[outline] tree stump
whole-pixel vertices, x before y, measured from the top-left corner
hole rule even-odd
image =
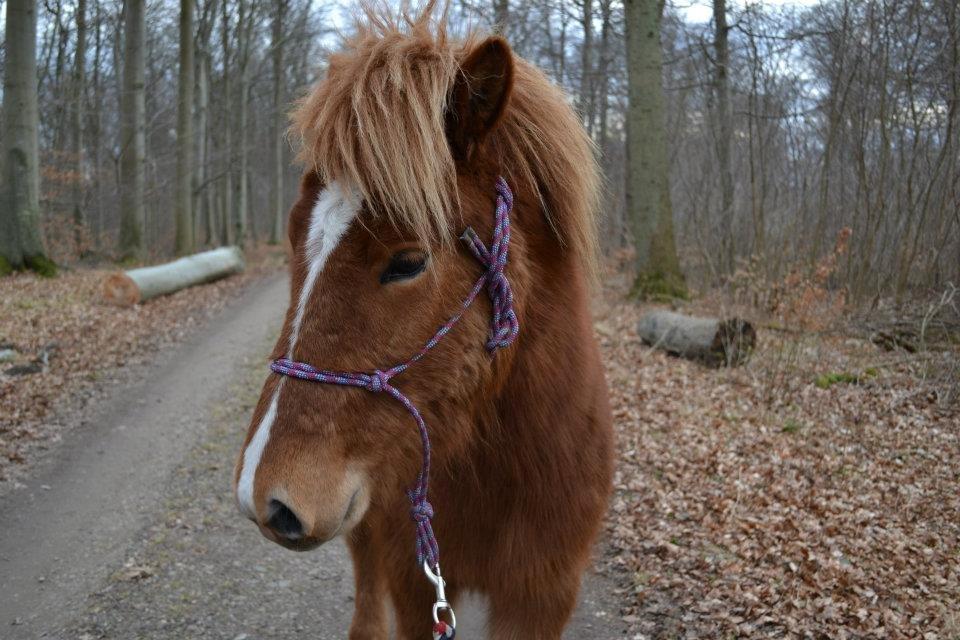
[[[241,251],[236,247],[223,247],[216,249],[185,257],[169,263],[110,274],[103,282],[102,297],[104,302],[119,306],[131,306],[157,296],[170,294],[185,288],[219,279],[243,270],[244,263]]]
[[[662,310],[656,310],[643,315],[638,324],[638,334],[645,343],[677,356],[700,361],[710,366],[737,366],[746,362],[756,344],[756,332],[751,323],[740,318],[721,319],[693,317]]]

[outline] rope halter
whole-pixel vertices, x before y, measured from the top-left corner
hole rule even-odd
[[[270,368],[274,373],[327,384],[360,387],[374,393],[385,392],[403,405],[416,422],[422,445],[422,465],[415,484],[405,492],[411,503],[410,514],[416,528],[416,558],[436,590],[437,599],[433,607],[434,637],[447,639],[455,636],[456,617],[444,594],[445,582],[440,573],[438,545],[432,528],[433,508],[427,499],[431,458],[431,447],[427,427],[419,411],[409,398],[391,384],[391,380],[427,355],[460,320],[484,286],[492,302],[492,318],[486,348],[492,353],[513,343],[519,332],[519,323],[513,308],[513,296],[510,284],[505,274],[510,238],[510,213],[513,207],[513,195],[503,176],[496,180],[497,199],[492,244],[487,248],[472,228],[467,227],[461,237],[484,270],[456,313],[436,331],[419,352],[406,361],[384,370],[376,369],[371,373],[355,372],[337,372],[318,369],[308,364],[282,358],[271,363]],[[441,610],[448,610],[451,620],[449,624],[438,618]]]

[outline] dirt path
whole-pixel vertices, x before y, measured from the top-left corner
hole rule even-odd
[[[292,638],[343,638],[352,614],[352,574],[346,551],[341,542],[307,555],[289,553],[266,541],[236,513],[229,487],[233,460],[264,374],[264,362],[286,306],[287,287],[284,279],[274,278],[254,287],[182,346],[161,356],[151,368],[132,374],[130,382],[88,413],[86,425],[73,430],[56,454],[49,456],[23,488],[0,499],[0,638]],[[593,574],[585,582],[581,604],[566,638],[613,638],[621,632],[612,582]],[[459,607],[460,638],[483,638],[483,604],[476,598]]]

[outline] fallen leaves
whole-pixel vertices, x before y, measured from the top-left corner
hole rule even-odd
[[[960,410],[937,403],[908,363],[883,361],[885,353],[870,343],[818,335],[765,332],[752,361],[738,369],[711,370],[643,346],[634,331],[642,309],[623,300],[622,292],[608,287],[597,309],[598,336],[604,352],[618,436],[619,456],[608,534],[617,552],[613,561],[625,578],[628,602],[623,618],[641,638],[764,637],[901,638],[960,638]],[[851,384],[815,385],[823,371],[864,371],[880,362],[875,375],[861,376]]]
[[[169,346],[195,327],[201,325],[249,283],[282,265],[282,250],[257,249],[247,254],[248,269],[241,275],[185,290],[125,310],[99,304],[101,280],[108,271],[92,269],[69,270],[53,280],[22,273],[0,279],[0,345],[11,353],[0,369],[0,486],[39,451],[56,441],[74,423],[60,415],[95,394],[106,379],[122,377],[122,367],[147,361],[157,351]],[[20,375],[7,374],[11,369]]]
[[[150,578],[156,574],[156,569],[148,565],[138,564],[128,561],[123,568],[118,571],[113,575],[113,579],[117,581],[126,582],[140,581]]]

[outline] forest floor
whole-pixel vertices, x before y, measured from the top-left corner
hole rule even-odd
[[[737,369],[710,369],[642,345],[634,329],[644,308],[624,300],[627,283],[611,278],[597,309],[596,325],[605,356],[619,443],[619,462],[607,532],[615,549],[610,563],[620,569],[627,601],[624,616],[637,638],[752,638],[787,637],[960,639],[960,404],[955,397],[960,378],[960,352],[955,344],[934,353],[887,352],[853,331],[811,332],[789,330],[779,319],[767,318],[752,360]],[[710,316],[731,311],[713,299],[687,305]]]
[[[150,362],[157,353],[183,341],[253,283],[283,268],[285,253],[282,248],[261,246],[245,251],[246,268],[244,273],[202,286],[194,287],[126,309],[100,304],[101,283],[111,269],[83,268],[62,271],[58,278],[48,279],[27,273],[0,278],[0,355],[0,393],[0,496],[9,491],[43,453],[56,445],[70,429],[76,426],[75,413],[100,398],[112,386],[123,383],[125,368]],[[37,372],[17,376],[5,373],[14,368],[36,368]]]
[[[960,412],[955,398],[959,358],[955,346],[924,353],[887,352],[854,331],[817,329],[806,319],[783,313],[754,317],[747,308],[729,309],[710,296],[684,306],[689,313],[744,313],[760,327],[758,349],[746,366],[713,370],[643,346],[634,328],[645,307],[625,300],[628,282],[612,275],[595,303],[595,328],[604,354],[618,439],[618,466],[607,528],[568,637],[649,639],[753,637],[914,638],[954,640],[960,636]],[[342,543],[327,545],[305,560],[268,543],[234,511],[229,473],[263,377],[265,359],[286,307],[286,286],[275,256],[253,264],[245,275],[124,310],[94,305],[98,276],[78,271],[49,282],[21,276],[0,281],[0,337],[31,355],[58,341],[45,372],[1,381],[0,433],[6,489],[0,488],[0,637],[96,638],[171,637],[342,637],[352,610],[350,569]],[[464,637],[481,637],[482,614],[474,602],[464,609]],[[802,299],[798,306],[821,320],[831,301]]]

